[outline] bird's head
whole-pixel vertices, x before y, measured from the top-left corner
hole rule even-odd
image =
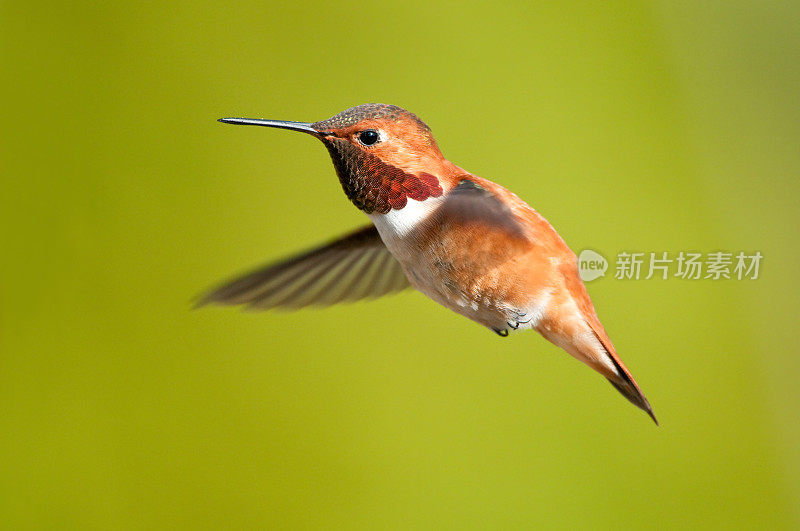
[[[228,123],[274,127],[304,132],[320,139],[327,147],[346,195],[360,209],[368,213],[386,213],[393,209],[402,209],[410,198],[420,201],[443,194],[441,181],[446,163],[428,126],[412,113],[394,105],[378,104],[364,104],[346,110],[328,119],[313,123],[241,118],[226,118],[219,120]]]

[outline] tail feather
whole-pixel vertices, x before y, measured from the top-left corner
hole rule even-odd
[[[632,376],[620,359],[597,316],[584,284],[580,278],[575,262],[563,262],[560,270],[563,276],[566,288],[577,308],[582,320],[590,328],[598,343],[575,345],[571,348],[565,347],[568,352],[606,377],[611,383],[625,398],[648,414],[658,426],[657,420],[648,401]],[[583,327],[579,326],[581,333],[586,331]]]
[[[607,378],[614,388],[618,391],[629,401],[647,413],[658,427],[659,423],[648,401],[636,383],[626,370],[615,363],[620,369],[619,373],[628,377],[623,377],[623,382],[617,382],[610,378]]]
[[[647,413],[658,426],[658,421],[649,402],[631,374],[622,362],[600,324],[594,325],[591,321],[587,321],[595,336],[602,346],[608,358],[614,366],[616,370],[616,374],[610,376],[606,376],[609,382],[629,401]]]

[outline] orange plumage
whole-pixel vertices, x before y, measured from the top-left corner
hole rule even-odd
[[[327,146],[346,196],[369,217],[374,225],[310,252],[258,270],[217,288],[204,297],[201,303],[244,304],[259,308],[285,307],[292,308],[378,296],[411,286],[444,306],[504,336],[514,330],[531,328],[607,378],[618,391],[656,420],[649,403],[618,356],[600,322],[577,269],[577,258],[549,223],[523,200],[496,183],[470,174],[443,157],[427,125],[411,113],[391,105],[369,104],[351,108],[325,121],[310,123],[228,118],[221,121],[299,130],[319,138]]]

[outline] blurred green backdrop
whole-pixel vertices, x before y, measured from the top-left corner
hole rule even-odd
[[[0,240],[5,257],[0,266],[0,525],[10,528],[249,528],[792,527],[800,525],[800,359],[797,346],[798,194],[800,190],[800,6],[795,2],[671,2],[551,5],[444,3],[109,3],[1,2],[0,63],[5,81],[1,149]],[[234,115],[315,121],[353,105],[373,101],[400,104],[428,121],[448,159],[515,191],[546,216],[576,252],[588,246],[612,256],[621,251],[761,251],[765,257],[758,281],[598,280],[588,285],[606,329],[653,404],[661,427],[621,399],[603,379],[531,332],[505,340],[411,292],[388,299],[312,312],[252,314],[229,309],[189,310],[192,296],[229,275],[339,235],[367,221],[343,196],[323,146],[300,134],[217,124],[215,118]]]

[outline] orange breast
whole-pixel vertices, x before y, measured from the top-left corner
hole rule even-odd
[[[468,179],[473,180],[506,203],[522,229],[519,233],[478,218],[471,219],[440,217],[424,224],[408,242],[414,249],[407,261],[409,279],[415,287],[438,302],[486,326],[493,328],[505,327],[510,315],[528,309],[544,294],[564,289],[559,269],[562,264],[574,264],[575,256],[548,222],[517,196],[492,182],[470,175]]]

